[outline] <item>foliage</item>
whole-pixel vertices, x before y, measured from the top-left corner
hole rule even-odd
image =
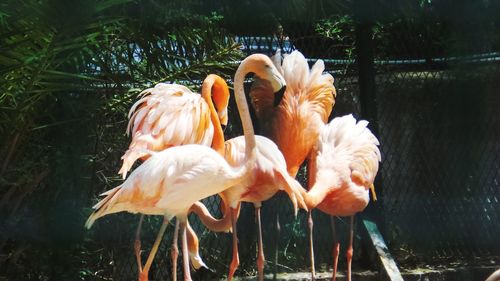
[[[126,0],[61,1],[57,0],[27,1],[8,1],[0,5],[0,151],[3,156],[0,162],[0,190],[1,230],[0,242],[2,270],[0,274],[25,280],[38,279],[88,279],[90,273],[82,269],[84,263],[94,263],[98,261],[88,261],[91,252],[102,251],[88,236],[93,233],[83,231],[83,223],[96,193],[115,185],[118,179],[115,175],[120,155],[127,145],[125,136],[126,114],[138,91],[159,82],[176,82],[185,84],[197,90],[205,75],[213,71],[228,78],[234,70],[234,62],[242,57],[238,47],[220,27],[220,16],[216,14],[202,15],[183,7],[195,4],[189,2],[160,4],[154,1],[138,2]]]
[[[377,58],[427,58],[463,51],[496,51],[500,45],[500,38],[491,25],[498,26],[499,4],[494,1],[406,1],[301,0],[285,1],[178,1],[96,0],[77,1],[49,0],[9,0],[0,2],[0,156],[0,279],[45,280],[53,279],[74,280],[110,279],[120,267],[117,263],[119,253],[112,246],[130,245],[137,217],[121,214],[105,220],[89,231],[83,230],[83,223],[97,194],[114,186],[121,181],[116,175],[120,159],[129,139],[124,135],[127,111],[139,91],[160,82],[184,83],[196,91],[205,75],[214,72],[229,78],[242,55],[226,30],[230,30],[240,35],[287,35],[291,43],[308,57],[334,59],[355,59],[355,25],[366,19],[375,21],[374,30],[375,54]],[[297,263],[302,262],[296,253],[304,249],[298,244],[305,236],[303,218],[282,226],[283,257]],[[240,131],[236,111],[232,111],[226,136],[235,136]],[[155,218],[148,218],[144,235],[154,235],[158,222]],[[365,4],[361,10],[353,4],[375,2],[376,10]],[[477,46],[464,46],[450,42],[476,42]],[[129,271],[135,264],[120,265]],[[253,248],[248,247],[249,257],[254,257]],[[459,9],[450,9],[450,5],[456,5]]]

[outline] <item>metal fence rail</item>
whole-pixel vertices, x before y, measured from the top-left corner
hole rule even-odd
[[[500,62],[498,50],[492,50],[475,55],[463,56],[444,56],[417,58],[413,49],[411,58],[392,58],[385,56],[389,51],[375,52],[374,77],[376,92],[376,122],[369,125],[377,131],[381,145],[382,161],[379,173],[381,195],[378,202],[371,202],[378,207],[372,209],[391,252],[399,265],[410,267],[420,263],[440,263],[466,260],[470,263],[488,261],[499,262],[500,212],[500,95]],[[306,214],[302,211],[297,218],[293,217],[291,205],[285,195],[279,194],[263,204],[262,210],[264,243],[267,261],[266,272],[308,270],[308,252]],[[361,100],[356,55],[349,57],[325,58],[327,71],[333,74],[338,95],[332,117],[352,113],[358,117],[365,117],[360,104]],[[211,280],[226,274],[231,257],[231,234],[208,232],[196,218],[191,216],[191,223],[200,237],[201,253],[206,262],[214,271],[202,270],[193,274],[195,279]],[[256,273],[256,230],[252,206],[244,203],[238,225],[241,265],[236,275],[247,275]],[[329,217],[315,210],[315,251],[318,270],[328,270],[331,260],[331,246]],[[288,38],[271,35],[260,37],[242,36],[236,37],[248,54],[257,52],[273,55],[278,47],[289,53],[297,47]],[[163,243],[150,279],[165,278],[170,273],[169,243]],[[120,260],[123,269],[116,272],[117,281],[136,278],[135,264],[130,247],[124,247]],[[366,261],[361,235],[357,235],[355,240],[354,269],[371,267]],[[306,55],[320,52],[326,46],[302,45],[301,51]],[[203,200],[213,213],[218,213],[218,199],[214,197]],[[347,223],[340,219],[341,245],[346,245]],[[344,268],[343,250],[341,250],[340,269]],[[305,182],[303,173],[299,173],[299,181]],[[153,234],[145,240],[153,241]],[[277,220],[281,231],[277,233]],[[276,265],[275,254],[276,248],[278,254]]]

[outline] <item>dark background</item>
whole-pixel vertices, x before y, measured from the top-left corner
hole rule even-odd
[[[137,276],[131,245],[139,216],[128,214],[111,215],[102,219],[89,231],[82,228],[99,193],[118,185],[121,181],[117,174],[121,156],[128,144],[126,115],[138,92],[161,81],[183,83],[199,91],[200,81],[209,73],[218,73],[231,80],[239,60],[251,53],[260,52],[271,55],[280,47],[284,53],[297,49],[313,62],[324,58],[327,71],[333,74],[338,95],[331,118],[350,113],[370,121],[370,127],[381,142],[382,162],[376,181],[378,198],[356,221],[366,218],[375,220],[399,266],[404,269],[491,265],[499,266],[500,132],[500,28],[500,6],[498,1],[402,1],[306,1],[121,1],[3,1],[0,6],[0,280],[133,280]],[[265,272],[296,272],[308,269],[305,212],[293,219],[291,205],[283,194],[263,203],[264,244],[268,262]],[[200,238],[203,259],[215,272],[204,270],[194,273],[193,279],[210,280],[225,276],[231,255],[230,234],[210,233],[193,217],[191,221]],[[238,226],[241,264],[236,276],[255,274],[256,236],[252,205],[244,205]],[[313,213],[315,220],[316,263],[319,270],[327,270],[331,260],[330,219],[318,211]],[[151,280],[169,279],[171,226],[150,274]],[[354,270],[374,269],[369,261],[360,225],[356,226]],[[144,248],[149,247],[161,222],[161,218],[147,217],[143,232]],[[227,139],[242,133],[233,101]],[[341,251],[340,266],[343,270],[348,220],[340,218]],[[218,198],[208,198],[204,202],[217,214]],[[276,221],[278,214],[281,228],[280,237],[276,238]],[[278,251],[278,266],[273,262],[276,247]],[[298,179],[305,182],[302,170]]]

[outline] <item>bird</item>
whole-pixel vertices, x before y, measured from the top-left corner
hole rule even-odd
[[[281,100],[277,103],[269,84],[267,81],[257,79],[252,85],[249,94],[262,134],[275,142],[285,158],[289,175],[295,178],[300,167],[310,156],[313,147],[320,133],[322,126],[327,122],[335,103],[336,92],[333,75],[324,72],[325,66],[323,60],[317,60],[310,69],[306,59],[300,51],[296,50],[282,58],[279,49],[272,58],[273,62],[285,79],[287,87]],[[312,277],[314,280],[314,254],[310,251],[310,256],[312,267]],[[308,224],[313,225],[311,212],[308,210]],[[307,161],[308,172],[310,161]]]
[[[311,154],[311,170],[307,171],[312,175],[308,184],[308,191],[303,196],[309,209],[317,208],[323,212],[331,216],[334,243],[333,256],[333,273],[332,280],[335,280],[339,250],[339,245],[336,238],[333,216],[350,216],[350,237],[346,255],[347,259],[347,272],[348,280],[351,281],[351,272],[354,214],[363,211],[369,202],[369,190],[371,190],[375,201],[376,197],[373,183],[377,173],[381,156],[379,148],[379,142],[375,135],[369,130],[367,121],[363,120],[357,121],[351,114],[335,118],[323,128]],[[309,245],[312,247],[312,238]],[[310,230],[312,234],[312,224]]]
[[[258,268],[262,268],[265,261],[263,250],[263,242],[261,238],[262,228],[261,230],[260,211],[262,202],[270,198],[280,190],[287,192],[292,201],[297,198],[297,203],[294,203],[295,215],[297,211],[295,204],[305,209],[305,202],[301,201],[302,187],[299,182],[288,175],[286,168],[286,163],[276,144],[267,138],[256,135],[257,153],[257,164],[253,171],[255,178],[247,182],[243,182],[225,190],[221,194],[224,210],[229,210],[229,212],[223,211],[223,219],[217,219],[213,218],[206,207],[200,202],[195,203],[191,208],[191,211],[199,216],[201,221],[209,230],[218,232],[227,231],[232,227],[233,243],[233,254],[227,279],[232,280],[239,263],[236,222],[238,217],[239,207],[241,202],[249,202],[254,204],[259,236],[258,245],[258,253],[257,260]],[[225,159],[233,166],[241,165],[244,160],[245,143],[243,137],[237,137],[226,141],[226,150]],[[195,245],[189,245],[190,257],[199,257],[196,233],[192,232],[188,233],[191,241],[196,241]],[[259,279],[263,280],[263,272],[259,272]]]
[[[485,281],[499,281],[500,279],[500,269],[498,269],[490,275]]]
[[[331,74],[324,73],[325,66],[323,60],[317,60],[310,70],[307,61],[301,52],[297,50],[287,55],[281,61],[281,54],[279,50],[272,58],[273,62],[285,79],[287,86],[282,98],[278,104],[268,81],[257,79],[252,85],[249,93],[251,102],[256,114],[262,134],[275,142],[285,158],[290,176],[295,177],[301,165],[307,158],[319,134],[321,125],[327,122],[335,103],[336,90],[333,84],[334,80]]]
[[[263,201],[268,200],[280,190],[284,190],[288,194],[294,205],[295,215],[297,215],[297,203],[301,208],[306,209],[305,205],[301,199],[302,187],[299,182],[289,175],[284,157],[274,142],[267,138],[257,135],[256,138],[258,150],[257,164],[254,168],[253,172],[255,176],[251,181],[240,183],[222,192],[229,204],[231,213],[233,240],[233,257],[231,262],[228,276],[228,280],[232,280],[239,263],[236,225],[238,210],[240,202],[254,203],[256,222],[258,229],[258,243],[257,264],[259,280],[263,280],[263,271],[265,260],[263,248],[261,218],[260,213]],[[243,137],[238,137],[226,141],[226,148],[225,159],[232,165],[241,165],[245,160],[244,156],[245,144]],[[295,198],[299,198],[299,202],[294,202]]]
[[[226,231],[232,227],[233,241],[233,255],[228,274],[228,280],[232,280],[239,263],[236,223],[241,202],[249,202],[254,204],[258,230],[258,248],[257,265],[259,273],[259,280],[263,280],[263,269],[265,260],[263,250],[262,233],[260,215],[260,211],[262,202],[270,198],[280,190],[284,190],[288,194],[294,205],[295,215],[297,212],[297,205],[305,209],[301,194],[302,187],[299,182],[289,175],[288,176],[286,161],[276,144],[267,138],[260,136],[256,136],[257,154],[257,163],[254,167],[253,173],[254,177],[250,180],[246,182],[242,182],[232,187],[225,190],[221,193],[224,209],[229,211],[229,217],[225,211],[223,217],[219,220],[214,219],[203,205],[199,202],[192,206],[192,211],[199,216],[202,222],[209,229],[213,231]],[[242,165],[245,160],[245,152],[246,146],[244,138],[240,136],[226,141],[225,148],[224,157],[231,165],[236,166]],[[280,89],[272,86],[270,78],[258,76],[255,79],[268,82],[272,92],[278,95]],[[235,79],[235,90],[243,91],[243,79]],[[268,65],[273,65],[272,61],[268,58],[264,59]],[[198,256],[195,250],[190,256]],[[248,71],[252,72],[252,67],[249,67]],[[227,224],[229,220],[232,224]],[[197,235],[193,233],[192,236]]]
[[[272,82],[278,89],[286,85],[282,76],[272,64],[258,62],[263,55],[256,54],[243,59],[235,74],[235,86],[235,99],[241,119],[246,146],[243,164],[235,167],[230,165],[221,155],[211,148],[197,144],[189,144],[171,147],[159,152],[150,151],[151,156],[132,172],[128,178],[120,185],[102,194],[105,197],[94,206],[94,212],[89,216],[85,227],[90,228],[97,218],[110,214],[125,211],[132,213],[139,213],[151,215],[161,215],[165,218],[144,268],[145,274],[141,274],[140,281],[147,280],[147,273],[158,247],[169,220],[176,216],[180,223],[180,228],[182,235],[182,244],[184,275],[184,280],[191,280],[189,269],[189,262],[186,233],[186,226],[187,216],[190,208],[195,202],[253,178],[253,169],[257,162],[257,152],[255,136],[245,95],[243,89],[243,80],[250,68],[257,76],[276,78]]]
[[[228,121],[227,109],[229,98],[229,91],[226,81],[217,75],[211,74],[203,80],[201,95],[195,93],[183,85],[159,83],[152,88],[146,89],[139,94],[140,99],[132,106],[128,114],[129,120],[126,133],[133,136],[129,148],[121,158],[123,162],[119,172],[125,180],[127,173],[137,159],[145,160],[148,156],[145,150],[156,151],[161,151],[169,147],[187,144],[199,144],[210,146],[219,151],[224,149],[224,142],[222,130],[218,132],[220,125],[226,126]]]
[[[227,110],[229,98],[229,89],[224,79],[214,74],[209,74],[203,81],[201,89],[201,95],[195,93],[183,85],[160,83],[151,88],[142,91],[139,95],[139,99],[131,108],[128,115],[129,119],[126,133],[133,136],[128,149],[122,157],[123,163],[119,171],[124,179],[134,163],[137,159],[146,160],[150,155],[147,151],[161,151],[169,147],[190,144],[198,144],[210,146],[221,154],[224,149],[224,138],[221,124],[226,127],[228,120]],[[139,275],[142,271],[140,233],[144,215],[141,215],[136,233],[134,248]],[[173,279],[176,279],[176,268],[178,252],[177,245],[177,232],[175,232],[172,249]],[[205,265],[200,257],[192,257],[195,270]],[[178,228],[178,220],[175,227]]]

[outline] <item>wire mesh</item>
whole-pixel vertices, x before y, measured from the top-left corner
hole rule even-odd
[[[424,260],[430,258],[447,260],[475,256],[495,256],[499,249],[494,237],[500,235],[497,223],[499,210],[498,205],[499,191],[498,187],[499,119],[495,109],[499,104],[497,80],[500,76],[498,63],[485,63],[478,65],[465,64],[452,70],[429,71],[420,69],[409,69],[381,75],[378,82],[379,118],[381,147],[384,158],[382,169],[384,200],[384,214],[388,239],[393,249],[402,257]]]
[[[500,120],[499,109],[500,54],[493,51],[499,47],[491,43],[489,49],[472,49],[477,55],[449,55],[457,43],[435,39],[451,30],[449,26],[440,23],[435,30],[433,20],[400,22],[399,18],[374,35],[375,42],[381,42],[375,50],[375,80],[376,86],[378,137],[381,143],[382,161],[379,173],[382,195],[378,203],[383,233],[398,263],[408,266],[421,262],[438,262],[477,258],[487,258],[498,262],[500,229],[499,225],[500,173]],[[321,52],[327,48],[331,49],[326,39],[316,44],[305,44],[303,38],[318,37],[317,29],[291,30],[284,29],[278,35],[258,36],[239,35],[236,39],[247,54],[256,53],[274,54],[278,48],[287,54],[297,48],[313,62],[319,58],[325,59],[326,71],[333,74],[338,95],[331,118],[351,113],[358,117],[362,117],[355,53],[336,51],[337,57],[333,57],[331,52]],[[285,194],[279,194],[263,203],[262,214],[264,248],[267,261],[266,272],[307,270],[309,266],[306,213],[302,212],[295,219],[290,202]],[[196,280],[211,280],[222,277],[227,273],[232,254],[231,235],[227,233],[213,233],[206,230],[195,216],[191,216],[190,221],[200,238],[201,255],[211,270],[202,269],[192,274]],[[237,275],[256,274],[256,251],[257,232],[252,205],[244,203],[238,223],[239,250],[241,263]],[[318,211],[313,211],[316,267],[320,270],[330,270],[332,243],[329,217]],[[133,280],[137,274],[132,253],[132,237],[128,237],[131,245],[117,250],[115,256],[118,269],[114,273],[117,280]],[[171,233],[162,245],[151,274],[151,280],[169,279],[171,264],[169,253]],[[363,260],[365,256],[361,235],[355,235],[354,269],[370,267]],[[347,241],[348,220],[340,218],[337,223],[343,249]],[[212,213],[220,215],[218,197],[203,200]],[[299,173],[298,180],[305,185],[304,169]],[[343,250],[341,250],[340,268],[345,267]],[[239,134],[235,132],[226,132],[227,137]],[[146,236],[145,241],[152,241],[154,236]]]

